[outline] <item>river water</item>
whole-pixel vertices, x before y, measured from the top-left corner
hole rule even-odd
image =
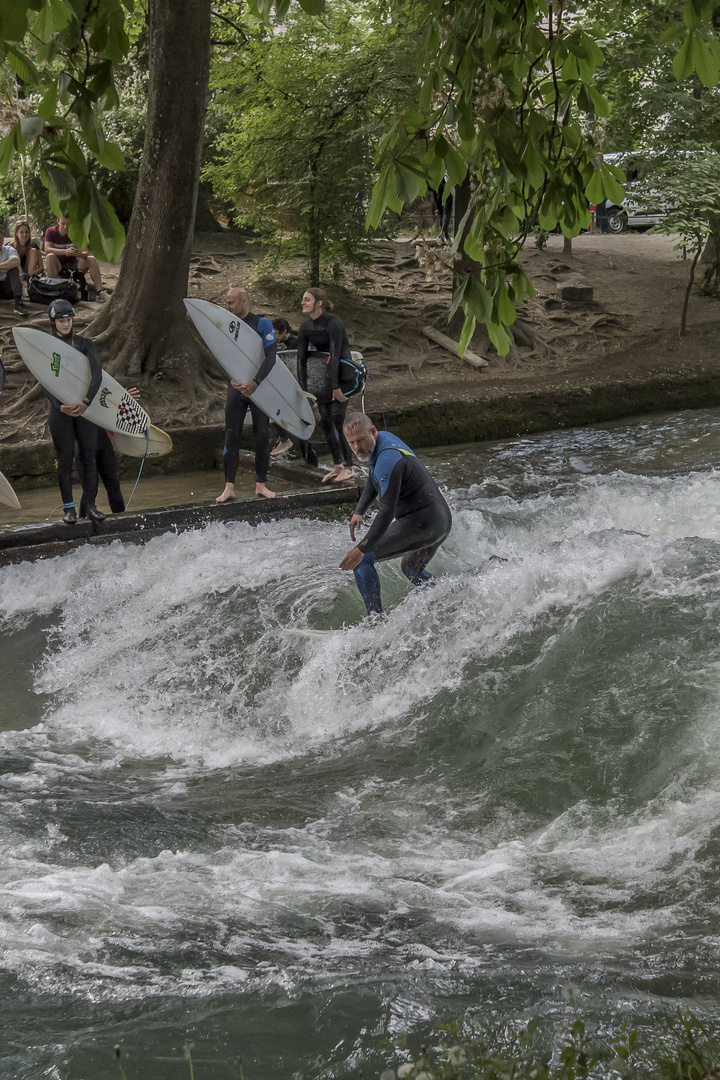
[[[373,1075],[402,1059],[383,1040],[421,1043],[438,1023],[471,1014],[492,1043],[536,1017],[549,1048],[568,1021],[573,996],[594,1036],[610,1038],[627,1022],[651,1051],[663,1046],[678,1006],[705,1020],[717,1012],[720,911],[720,415],[708,411],[430,453],[425,458],[449,495],[455,528],[433,566],[442,577],[434,590],[411,592],[394,564],[381,569],[388,621],[366,629],[358,595],[336,563],[349,545],[344,524],[291,520],[251,527],[238,522],[134,545],[79,549],[62,558],[0,569],[2,721],[0,799],[2,1076],[101,1079],[117,1075],[111,1046],[121,1043],[129,1077],[184,1077],[183,1039],[191,1038],[198,1080],[235,1076],[232,1059],[241,1057],[246,1079],[311,1074],[314,1057],[322,1054],[334,1075]],[[345,625],[346,633],[308,640],[286,634],[285,626],[327,628]]]

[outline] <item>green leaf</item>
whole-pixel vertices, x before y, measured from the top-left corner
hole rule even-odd
[[[472,338],[476,327],[476,321],[475,317],[471,315],[467,315],[464,321],[458,347],[458,354],[462,359]]]
[[[411,168],[403,161],[398,158],[395,162],[395,178],[394,189],[397,199],[404,204],[411,204],[418,196],[426,190],[426,185],[418,176],[415,170]]]
[[[13,128],[0,142],[0,175],[7,175],[7,173],[17,150],[17,137],[16,128]]]
[[[513,342],[511,335],[501,325],[489,322],[486,325],[487,331],[491,341],[500,356],[507,355]]]
[[[77,186],[74,178],[69,170],[58,167],[45,162],[43,167],[47,178],[48,186],[55,195],[57,199],[62,202],[71,198],[77,193]]]
[[[115,143],[107,142],[102,151],[97,157],[100,164],[113,171],[123,171],[125,168],[125,160],[123,152]]]
[[[672,64],[673,72],[678,82],[688,77],[693,72],[696,63],[695,56],[695,35],[691,31],[685,39],[681,48],[674,58]]]
[[[299,0],[301,8],[310,15],[318,15],[323,13],[325,9],[325,0]]]
[[[38,113],[47,120],[49,120],[54,117],[57,107],[57,84],[53,81],[51,81],[38,107]]]
[[[4,41],[22,41],[28,28],[28,19],[27,0],[6,0],[0,7],[0,37]]]
[[[463,305],[466,311],[473,315],[480,322],[485,322],[491,317],[492,309],[492,299],[490,294],[486,287],[479,281],[476,278],[470,277],[470,285],[468,289],[465,304]]]
[[[391,184],[394,179],[394,171],[392,167],[392,163],[388,163],[383,169],[374,185],[366,218],[366,224],[368,228],[375,228],[379,223],[384,211],[388,204],[388,196]]]
[[[609,167],[605,163],[602,173],[603,187],[605,196],[617,205],[622,205],[625,197],[625,193],[623,188],[614,177]]]
[[[599,90],[592,84],[589,89],[595,112],[598,117],[602,118],[610,115],[611,110],[609,102]]]
[[[448,178],[448,183],[451,187],[461,185],[467,174],[467,164],[459,153],[450,143],[446,143],[446,148],[444,156],[445,165]]]
[[[20,122],[20,126],[23,140],[27,143],[35,141],[42,132],[45,127],[45,121],[41,116],[36,115],[23,118]]]
[[[62,0],[46,0],[39,12],[32,25],[32,32],[34,36],[42,41],[47,41],[51,36],[60,32],[69,24],[72,18],[71,11]]]
[[[511,325],[516,319],[516,309],[506,286],[502,285],[498,293],[498,314],[503,324],[507,326]]]
[[[695,58],[695,65],[698,76],[705,86],[711,89],[716,86],[720,77],[720,70],[716,59],[711,52],[706,43],[702,39],[698,39],[696,49],[694,54]]]
[[[6,59],[8,64],[20,79],[28,83],[40,82],[40,77],[36,67],[28,55],[19,48],[13,45],[6,44]]]

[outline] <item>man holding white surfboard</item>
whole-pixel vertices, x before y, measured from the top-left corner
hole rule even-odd
[[[274,499],[275,493],[268,488],[266,482],[270,459],[269,432],[269,416],[252,401],[252,397],[260,384],[271,371],[276,361],[276,340],[271,321],[251,313],[248,293],[242,287],[233,287],[228,291],[225,308],[253,329],[261,338],[264,351],[264,361],[254,377],[250,381],[242,383],[232,379],[228,391],[226,406],[226,428],[224,454],[225,488],[215,502],[224,503],[235,498],[235,479],[239,462],[239,453],[242,428],[249,407],[252,419],[255,447],[256,495]]]

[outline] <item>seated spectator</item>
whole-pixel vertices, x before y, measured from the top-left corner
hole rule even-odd
[[[0,252],[0,299],[14,299],[14,313],[27,316],[28,312],[23,303],[22,296],[22,285],[20,275],[20,258],[14,246],[10,243],[3,243]]]
[[[20,259],[20,273],[21,281],[26,287],[31,276],[44,274],[43,258],[39,242],[31,239],[31,230],[28,222],[22,220],[15,223],[13,239],[11,244],[17,252]]]
[[[68,226],[69,216],[57,218],[57,225],[46,229],[44,244],[46,270],[49,277],[60,277],[62,270],[79,270],[84,273],[89,273],[96,290],[96,299],[101,302],[107,299],[102,284],[102,277],[99,264],[88,248],[78,249],[68,236]]]
[[[297,333],[292,330],[287,320],[283,318],[278,318],[273,321],[273,326],[279,349],[288,349],[286,350],[296,349],[298,340]]]

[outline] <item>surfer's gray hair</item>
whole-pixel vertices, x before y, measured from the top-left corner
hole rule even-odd
[[[369,434],[374,424],[370,417],[365,412],[353,412],[346,417],[343,427],[348,431],[355,428],[361,428],[364,433]]]

